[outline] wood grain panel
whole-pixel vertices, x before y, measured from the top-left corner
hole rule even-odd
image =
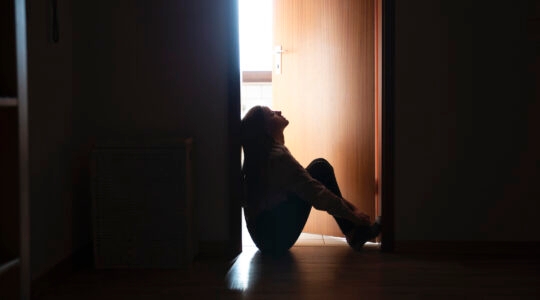
[[[285,132],[286,144],[296,158],[305,166],[312,160],[318,157],[324,157],[333,165],[343,196],[369,215],[374,216],[375,210],[375,130],[374,48],[374,13],[375,9],[373,0],[330,0],[318,1],[302,0],[294,1],[276,0],[274,6],[274,45],[282,45],[285,52],[282,56],[282,74],[273,76],[274,108],[280,110],[291,122]],[[304,231],[338,236],[342,234],[334,221],[327,213],[313,210]]]

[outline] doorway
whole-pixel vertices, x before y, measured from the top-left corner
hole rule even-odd
[[[374,218],[381,214],[380,195],[381,104],[382,56],[382,0],[353,1],[349,0],[304,1],[263,0],[255,1],[239,0],[240,62],[242,78],[241,97],[242,117],[253,105],[264,105],[283,112],[292,123],[285,132],[287,146],[302,165],[307,165],[313,158],[326,157],[333,165],[344,197]],[[336,236],[342,236],[333,219],[324,212],[313,210],[303,232]]]

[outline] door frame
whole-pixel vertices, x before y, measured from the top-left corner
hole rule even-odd
[[[393,252],[395,245],[395,215],[394,211],[395,207],[394,180],[394,139],[395,119],[394,106],[395,100],[394,87],[394,78],[395,63],[394,59],[395,43],[395,0],[382,0],[382,96],[380,109],[382,110],[381,125],[381,147],[380,151],[381,159],[381,176],[380,180],[382,219],[381,251],[386,252]]]
[[[380,102],[381,116],[379,132],[381,136],[380,159],[381,166],[379,183],[380,187],[380,198],[383,221],[381,241],[381,252],[393,252],[395,243],[394,226],[394,117],[394,72],[395,0],[382,0],[382,84]],[[228,171],[230,207],[228,212],[229,226],[229,238],[228,249],[229,255],[233,257],[242,251],[241,204],[240,198],[241,194],[240,180],[241,168],[241,148],[239,136],[240,132],[240,90],[238,12],[238,1],[233,0],[231,7],[231,20],[234,24],[230,25],[232,30],[230,38],[231,44],[229,48],[230,54],[229,74],[228,116],[228,132],[229,140],[228,154],[229,162]]]
[[[228,164],[227,177],[229,190],[229,207],[228,214],[229,226],[228,230],[229,238],[226,244],[225,256],[232,258],[236,256],[242,252],[242,214],[241,199],[242,195],[241,188],[241,159],[240,126],[241,116],[240,111],[241,101],[240,84],[241,86],[239,35],[239,0],[232,0],[229,13],[231,24],[230,23],[228,55],[229,59],[228,72],[228,83],[227,120],[229,120],[227,128],[228,142],[228,154],[227,152]]]
[[[20,295],[20,299],[30,299],[31,293],[30,238],[30,225],[29,170],[29,144],[28,121],[28,87],[27,64],[27,30],[26,26],[27,22],[27,5],[26,0],[14,0],[16,57],[17,73],[18,131],[18,151],[19,159],[18,163],[19,173],[19,234],[20,238],[19,242],[20,272],[20,283],[19,287]]]

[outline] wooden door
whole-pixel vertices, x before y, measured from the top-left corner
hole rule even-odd
[[[281,110],[290,123],[285,132],[286,145],[301,164],[306,166],[315,158],[324,157],[332,164],[344,198],[352,202],[373,218],[375,214],[375,47],[375,13],[374,0],[274,0],[274,45],[282,47],[280,74],[275,71],[279,56],[275,57],[273,77],[273,99],[274,109]],[[332,217],[326,213],[313,209],[304,232],[343,236]]]

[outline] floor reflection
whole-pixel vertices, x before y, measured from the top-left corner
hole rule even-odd
[[[244,226],[243,239],[243,252],[236,257],[226,274],[225,283],[228,289],[246,295],[270,294],[277,296],[296,294],[306,290],[316,290],[345,280],[343,276],[344,272],[350,271],[354,274],[362,274],[365,259],[373,259],[372,255],[380,253],[380,244],[367,242],[362,252],[355,252],[347,244],[344,238],[324,236],[319,234],[302,233],[295,245],[285,254],[278,257],[263,255],[254,244]]]
[[[235,259],[234,263],[227,273],[226,278],[226,282],[229,289],[237,291],[261,290],[268,289],[285,282],[291,286],[295,286],[294,281],[300,280],[300,275],[298,271],[298,265],[294,253],[288,252],[280,256],[274,256],[264,255],[255,247],[245,247],[242,253]]]
[[[249,286],[251,266],[252,261],[254,257],[257,253],[258,249],[254,247],[246,247],[240,255],[238,255],[234,262],[234,263],[226,275],[226,279],[229,289],[239,291],[245,291]]]

